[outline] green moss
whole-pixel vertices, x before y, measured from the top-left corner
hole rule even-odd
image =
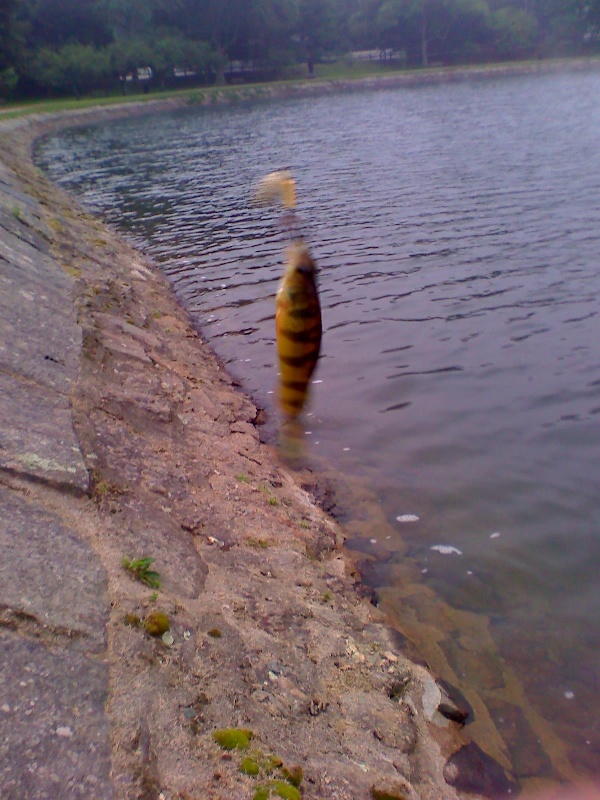
[[[268,800],[270,794],[269,789],[263,786],[258,786],[253,797],[253,800]]]
[[[374,800],[407,800],[406,795],[400,791],[391,793],[383,789],[381,790],[373,786],[371,792]]]
[[[277,756],[271,755],[264,759],[262,766],[266,774],[270,775],[274,770],[280,768],[283,762]]]
[[[326,603],[331,601],[333,597],[333,596],[331,592],[332,591],[326,590],[323,594],[321,599],[323,603]]]
[[[275,506],[279,505],[279,501],[274,497],[270,497],[268,501],[270,506]]]
[[[290,768],[283,766],[281,769],[281,773],[284,778],[287,781],[295,787],[299,788],[302,781],[303,773],[301,766],[297,766]]]
[[[279,780],[273,780],[270,784],[270,788],[273,793],[284,800],[301,800],[301,793],[296,787],[285,781]]]
[[[248,748],[250,741],[253,737],[252,731],[245,729],[221,729],[213,732],[213,739],[221,748],[228,750],[233,750],[235,749],[244,750]]]
[[[245,757],[242,761],[240,765],[240,771],[246,774],[251,776],[255,776],[259,775],[260,771],[260,767],[258,763],[254,758],[250,757]]]
[[[142,624],[142,620],[137,614],[129,613],[125,615],[123,622],[127,625],[133,627],[140,627]]]
[[[170,621],[168,616],[164,612],[158,611],[154,611],[149,614],[145,621],[144,627],[148,634],[155,637],[159,637],[170,630]]]

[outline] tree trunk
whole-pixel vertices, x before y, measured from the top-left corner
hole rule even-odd
[[[217,86],[221,86],[225,85],[226,81],[225,76],[225,67],[226,59],[225,52],[223,47],[219,42],[216,45],[217,56],[216,71],[216,75],[215,82]]]
[[[427,67],[429,62],[428,59],[428,51],[427,28],[427,19],[425,6],[424,5],[422,19],[421,38],[422,60],[422,66]]]

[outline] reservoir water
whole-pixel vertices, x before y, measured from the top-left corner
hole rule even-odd
[[[364,554],[366,571],[401,630],[435,639],[427,660],[472,698],[484,698],[474,724],[497,758],[507,753],[519,778],[600,774],[600,94],[600,72],[519,77],[266,102],[255,105],[191,109],[63,132],[40,145],[39,160],[54,178],[155,258],[217,353],[274,421],[275,417],[274,295],[281,272],[284,236],[275,213],[251,205],[252,186],[268,171],[289,166],[297,180],[300,219],[318,264],[324,327],[323,349],[309,408],[302,422],[307,451],[374,489],[378,514],[363,516],[362,541],[349,543]]]

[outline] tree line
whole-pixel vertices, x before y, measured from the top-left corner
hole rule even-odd
[[[138,90],[188,84],[222,83],[228,80],[261,80],[297,74],[300,63],[310,75],[319,59],[345,58],[351,64],[349,53],[387,53],[395,64],[422,66],[586,54],[600,51],[600,0],[0,0],[0,96],[19,97],[123,91],[130,85]]]

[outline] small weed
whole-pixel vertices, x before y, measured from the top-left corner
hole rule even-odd
[[[300,527],[304,529],[308,529],[310,528],[310,524],[305,520],[301,520],[300,523]]]
[[[158,594],[159,593],[155,592],[151,594],[149,598],[149,602],[156,602],[156,601],[158,598]]]
[[[25,218],[22,210],[19,206],[15,205],[13,205],[11,211],[12,215],[18,220],[21,222],[25,222]]]
[[[248,545],[252,547],[262,549],[266,549],[272,545],[268,540],[251,538],[248,541]]]
[[[156,560],[153,558],[144,558],[132,560],[123,555],[122,562],[123,567],[134,575],[140,581],[153,588],[160,588],[161,582],[159,573],[150,569],[151,564]]]
[[[250,479],[249,478],[245,473],[241,473],[237,475],[236,476],[236,481],[244,483],[248,483]]]
[[[73,277],[77,278],[81,276],[81,271],[79,268],[75,267],[68,265],[70,266],[65,266],[64,268],[67,273]]]
[[[264,494],[268,494],[270,492],[272,488],[270,484],[259,484],[258,488],[260,492]]]
[[[275,506],[279,505],[279,502],[277,498],[273,497],[269,497],[269,499],[268,501],[270,506]]]
[[[331,601],[333,597],[331,591],[327,590],[322,594],[321,600],[323,603],[327,603]]]
[[[163,317],[164,316],[162,312],[158,311],[154,311],[151,315],[153,319],[155,319],[157,320]]]
[[[92,497],[98,503],[105,501],[103,500],[115,499],[123,492],[114,484],[109,481],[102,479],[99,480],[95,480],[93,484]]]

